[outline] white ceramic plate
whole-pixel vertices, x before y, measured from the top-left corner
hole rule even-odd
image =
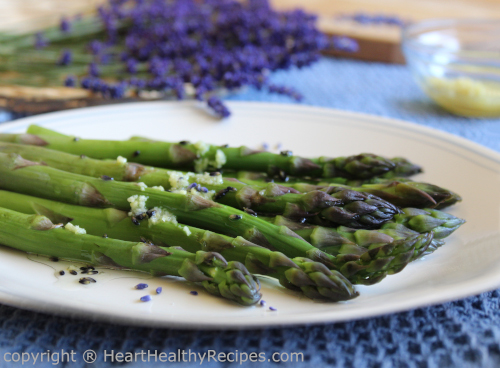
[[[239,102],[228,103],[233,114],[230,119],[220,122],[210,117],[195,103],[151,102],[89,108],[36,116],[0,126],[0,132],[23,132],[29,124],[39,124],[65,133],[83,137],[123,139],[135,134],[172,141],[199,140],[220,144],[259,146],[265,141],[272,147],[278,143],[297,154],[308,156],[325,156],[347,155],[363,152],[374,152],[388,156],[404,156],[424,167],[426,172],[417,178],[453,189],[463,196],[464,201],[451,209],[451,213],[467,219],[467,223],[448,239],[447,244],[425,259],[412,263],[399,274],[388,277],[378,284],[370,287],[359,287],[360,297],[349,302],[333,304],[314,302],[288,291],[271,281],[263,280],[263,299],[278,311],[258,306],[245,308],[205,294],[200,289],[171,278],[151,278],[146,282],[151,286],[145,291],[134,290],[134,286],[146,276],[117,271],[108,271],[98,277],[98,283],[89,287],[78,284],[76,276],[58,276],[57,272],[68,264],[28,259],[26,254],[0,247],[0,302],[29,309],[128,324],[190,328],[241,328],[341,321],[396,312],[477,294],[500,286],[500,256],[499,241],[500,193],[499,189],[500,155],[466,140],[434,130],[400,121],[340,111],[302,106]],[[152,292],[158,286],[163,286],[163,293],[153,297],[153,302],[143,303],[138,301],[141,296]],[[199,290],[199,296],[190,295],[189,290]]]

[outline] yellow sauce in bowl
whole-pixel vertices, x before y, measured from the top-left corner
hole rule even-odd
[[[425,79],[422,86],[425,92],[440,106],[452,113],[458,115],[474,117],[493,117],[500,116],[500,82],[480,81],[465,77],[450,79],[433,77]]]

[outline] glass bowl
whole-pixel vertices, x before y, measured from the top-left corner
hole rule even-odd
[[[449,19],[447,20],[430,20],[408,25],[403,29],[402,48],[408,65],[419,85],[427,95],[439,105],[454,114],[475,117],[493,117],[500,116],[500,20],[457,20]]]

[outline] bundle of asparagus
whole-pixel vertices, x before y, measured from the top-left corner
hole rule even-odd
[[[96,141],[71,137],[37,126],[30,126],[26,134],[0,134],[0,206],[0,215],[8,225],[0,230],[0,243],[25,251],[116,267],[146,271],[159,275],[177,275],[193,282],[200,282],[208,292],[245,305],[255,304],[260,298],[258,279],[252,274],[265,275],[278,279],[281,285],[316,300],[342,301],[356,297],[355,284],[374,284],[391,274],[399,272],[410,262],[437,249],[464,221],[438,210],[462,200],[457,194],[434,185],[411,181],[408,177],[422,170],[403,158],[390,159],[370,154],[347,157],[310,159],[294,156],[288,151],[277,154],[252,150],[246,147],[234,148],[187,142],[171,143],[135,138],[128,141]],[[85,230],[86,234],[73,234],[74,225]],[[181,172],[174,169],[193,170],[197,172]],[[276,176],[287,180],[278,183]]]

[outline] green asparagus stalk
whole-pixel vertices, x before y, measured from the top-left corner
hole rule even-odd
[[[347,189],[371,194],[385,200],[394,205],[399,207],[432,208],[441,209],[453,205],[463,199],[457,194],[447,189],[432,184],[412,181],[406,178],[393,178],[389,179],[379,178],[373,178],[369,180],[347,180],[343,178],[332,178],[327,180],[315,181],[311,180],[305,183],[300,177],[299,179],[291,179],[287,182],[281,182],[273,180],[274,185],[282,185],[296,190],[303,193],[320,190],[330,194]],[[269,180],[267,176],[253,173],[239,171],[236,176],[240,180],[249,185],[257,186],[269,185],[268,183],[264,184],[263,181]]]
[[[228,262],[218,253],[200,251],[195,254],[169,247],[162,247],[151,244],[130,242],[84,234],[77,234],[53,224],[47,217],[38,215],[27,215],[0,207],[0,218],[2,222],[0,229],[0,243],[7,246],[26,252],[86,262],[92,264],[144,271],[156,275],[168,275],[181,276],[192,282],[200,282],[209,293],[229,299],[243,305],[253,305],[261,298],[259,291],[258,283],[240,262]]]
[[[273,218],[264,218],[277,226],[286,226],[307,241],[324,252],[332,255],[347,254],[356,254],[360,255],[364,253],[369,249],[377,248],[387,243],[391,243],[397,240],[403,241],[412,239],[418,232],[410,229],[401,224],[392,225],[379,229],[375,230],[355,229],[343,226],[332,228],[308,224],[304,224],[293,221],[282,216],[277,216]],[[444,243],[435,237],[429,238],[429,244],[421,247],[421,253],[415,253],[414,257],[411,261],[421,256],[428,248],[435,249]],[[429,230],[421,233],[426,234],[432,231],[430,228]]]
[[[247,147],[225,147],[198,143],[194,144],[186,142],[174,143],[138,140],[124,141],[75,140],[74,137],[64,137],[52,135],[38,135],[46,144],[47,148],[100,159],[121,156],[139,163],[153,166],[185,169],[200,172],[210,169],[218,169],[262,171],[272,174],[283,172],[293,175],[305,175],[313,177],[333,177],[337,176],[364,179],[382,175],[389,177],[395,173],[399,176],[409,176],[421,171],[421,167],[396,159],[397,163],[382,157],[371,154],[361,154],[356,156],[332,158],[321,157],[313,159],[309,159],[291,155],[289,151],[278,154],[253,150]],[[32,135],[36,128],[29,127],[28,133]]]
[[[377,227],[394,217],[399,211],[397,207],[373,195],[347,190],[339,190],[330,195],[322,191],[311,191],[305,194],[299,193],[294,189],[272,183],[261,186],[247,185],[233,179],[223,179],[221,175],[212,176],[205,174],[184,173],[149,167],[138,164],[114,160],[97,160],[48,149],[37,145],[25,145],[0,142],[0,152],[9,153],[16,153],[29,160],[39,162],[43,162],[52,167],[74,173],[96,177],[108,176],[120,181],[140,181],[148,186],[161,186],[167,189],[184,189],[203,184],[207,189],[215,192],[214,201],[244,210],[250,209],[260,213],[285,214],[289,217],[298,218],[319,214],[339,224],[354,227]]]
[[[330,271],[324,265],[301,257],[290,259],[282,253],[273,251],[256,245],[240,237],[233,238],[194,227],[177,224],[175,219],[154,224],[143,221],[137,226],[132,223],[126,212],[111,208],[101,209],[73,205],[5,191],[0,191],[0,207],[28,214],[44,215],[54,223],[61,223],[65,224],[69,222],[82,228],[89,234],[130,241],[141,241],[162,246],[179,247],[194,253],[200,251],[220,253],[226,260],[240,262],[251,272],[270,276],[279,280],[282,285],[290,289],[302,292],[310,298],[334,301],[347,300],[358,296],[349,281],[337,271]]]
[[[149,208],[163,208],[176,215],[179,222],[203,228],[231,236],[240,236],[254,243],[283,253],[292,258],[299,257],[307,258],[325,264],[328,268],[337,270],[357,283],[371,284],[379,281],[387,275],[402,269],[405,257],[422,247],[423,242],[428,235],[417,235],[409,248],[400,246],[396,242],[380,247],[379,251],[370,250],[370,254],[341,256],[335,257],[327,254],[307,242],[284,226],[279,227],[241,211],[221,205],[196,195],[185,195],[150,189],[141,190],[137,184],[104,180],[65,172],[26,160],[19,156],[0,153],[0,188],[50,199],[63,201],[68,203],[99,207],[112,207],[123,210],[129,210],[129,199],[134,202],[142,197],[148,204]],[[132,219],[138,222],[137,218]]]
[[[280,251],[292,257],[307,257],[310,250],[316,250],[312,246],[292,233],[285,227],[277,227],[239,210],[219,204],[195,194],[182,194],[162,191],[149,188],[144,189],[136,184],[96,178],[66,172],[26,160],[18,155],[0,153],[0,188],[20,193],[28,194],[69,203],[97,207],[113,207],[121,210],[128,211],[131,205],[129,199],[133,198],[147,200],[147,207],[150,209],[155,207],[164,208],[176,216],[180,222],[190,225],[201,227],[230,236],[242,236],[252,242]],[[325,253],[326,261],[331,261]]]

